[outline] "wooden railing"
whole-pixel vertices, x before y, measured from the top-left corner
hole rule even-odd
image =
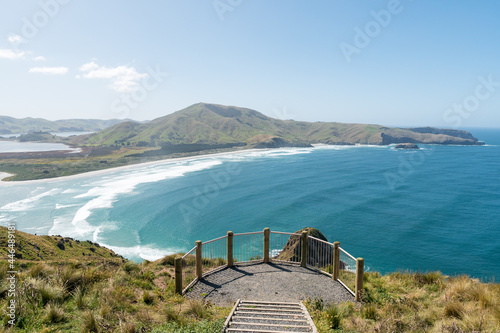
[[[224,236],[205,242],[197,241],[194,248],[183,256],[175,259],[175,288],[177,293],[183,294],[199,280],[205,276],[219,270],[243,263],[254,262],[285,262],[299,265],[303,267],[313,268],[339,282],[354,296],[356,301],[361,301],[363,286],[364,262],[363,258],[356,258],[341,248],[339,242],[332,243],[310,236],[306,230],[301,233],[272,232],[269,228],[265,228],[262,232],[257,232],[234,234],[230,231]],[[189,276],[195,278],[189,281]],[[189,273],[183,275],[183,271]]]

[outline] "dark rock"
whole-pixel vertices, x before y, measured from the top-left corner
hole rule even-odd
[[[57,247],[61,249],[61,250],[65,250],[65,248],[64,241],[60,240],[57,244]]]
[[[413,143],[400,143],[395,146],[396,149],[419,149],[421,148],[417,145]]]

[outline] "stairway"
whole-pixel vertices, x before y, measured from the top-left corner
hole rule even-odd
[[[252,333],[271,333],[310,332],[317,333],[317,330],[305,306],[301,303],[270,302],[238,300],[226,320],[223,332]]]

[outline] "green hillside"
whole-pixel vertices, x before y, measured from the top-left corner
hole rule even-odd
[[[229,314],[231,308],[217,307],[206,299],[208,295],[201,294],[199,299],[191,299],[175,294],[174,271],[173,262],[176,255],[171,255],[153,262],[133,263],[94,243],[57,236],[38,236],[16,231],[16,248],[17,257],[14,264],[16,272],[16,302],[14,327],[9,323],[10,317],[7,308],[13,298],[10,292],[10,271],[7,253],[7,228],[0,227],[0,298],[0,307],[5,310],[0,318],[0,332],[100,332],[207,333],[221,332],[225,317]],[[376,332],[422,332],[451,333],[474,332],[495,333],[500,331],[500,285],[496,283],[484,283],[466,276],[447,277],[437,272],[424,273],[400,272],[391,273],[383,276],[376,272],[365,272],[362,302],[356,304],[349,302],[326,304],[321,298],[307,299],[305,303],[320,333],[347,332],[359,333]],[[312,236],[323,238],[317,229],[307,228]],[[185,269],[186,279],[191,281],[194,271]],[[61,249],[61,241],[66,249]]]
[[[145,124],[130,122],[123,123],[113,126],[91,136],[85,143],[91,145],[114,145],[121,144],[157,147],[168,145],[191,144],[222,145],[233,144],[241,146],[246,145],[259,148],[289,146],[307,146],[318,143],[347,145],[360,144],[387,145],[386,144],[409,142],[415,143],[475,145],[479,142],[469,133],[465,131],[434,129],[436,128],[417,128],[411,129],[391,128],[378,125],[319,122],[309,122],[273,119],[252,109],[203,103],[199,103],[166,116],[155,119]]]
[[[18,119],[6,116],[0,116],[0,135],[22,133],[26,133],[31,131],[44,132],[67,132],[90,131],[98,131],[109,127],[121,122],[123,121],[117,119],[109,120],[85,119],[73,119],[52,121],[39,118],[28,118]]]
[[[98,259],[122,259],[122,257],[110,250],[90,241],[79,241],[68,237],[54,236],[37,236],[19,231],[15,231],[16,249],[16,260],[52,260],[73,259],[78,258],[87,260]],[[0,226],[0,258],[7,261],[9,252],[8,241],[8,231],[6,227]]]
[[[202,333],[219,332],[230,309],[216,307],[206,302],[189,300],[174,293],[174,280],[173,257],[167,257],[155,263],[145,262],[138,264],[129,261],[96,243],[57,236],[37,236],[15,230],[15,242],[16,257],[13,263],[16,273],[15,295],[11,290],[12,271],[7,254],[7,229],[0,226],[0,305],[3,310],[0,319],[0,332],[125,332],[130,333],[137,332]],[[15,306],[12,314],[7,308],[13,299]]]

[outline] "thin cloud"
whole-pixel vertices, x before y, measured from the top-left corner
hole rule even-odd
[[[19,51],[17,47],[17,44],[21,43],[23,39],[22,38],[21,36],[15,34],[11,34],[7,39],[10,44],[11,44],[11,48],[7,49],[0,49],[0,59],[19,59],[24,58],[27,53],[23,51]]]
[[[33,57],[32,60],[37,61],[45,61],[46,59],[45,57],[41,56],[36,56],[38,57]]]
[[[69,69],[66,67],[33,67],[35,68],[30,68],[29,71],[31,73],[38,73],[54,75],[63,75],[67,73]]]
[[[94,60],[90,62],[82,65],[79,69],[83,74],[83,78],[94,79],[107,79],[111,81],[110,88],[118,92],[133,92],[139,85],[139,81],[144,78],[148,77],[148,74],[144,73],[139,73],[134,67],[128,66],[107,67],[98,65]]]
[[[14,34],[13,34],[8,37],[8,41],[11,43],[19,43],[23,41],[21,40],[23,40],[21,36]]]
[[[26,52],[11,50],[13,49],[0,49],[0,58],[7,59],[19,59],[24,57],[25,53]]]

